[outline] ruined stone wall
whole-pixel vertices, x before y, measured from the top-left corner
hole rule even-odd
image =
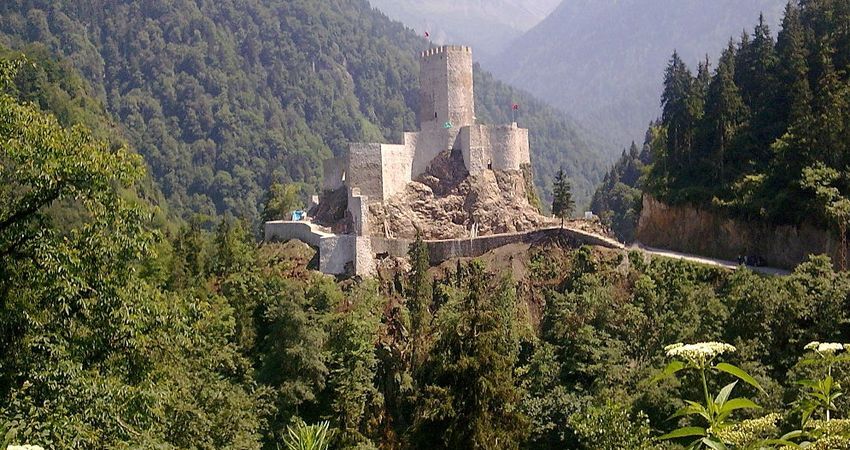
[[[322,189],[325,191],[334,191],[343,187],[344,183],[344,179],[347,163],[347,158],[339,157],[323,160],[323,184]]]
[[[351,273],[361,276],[371,276],[375,271],[374,257],[370,238],[351,235],[339,235],[323,232],[315,225],[308,222],[280,221],[264,223],[265,241],[281,241],[298,240],[319,249],[319,269],[322,273],[336,275]]]
[[[368,218],[368,198],[361,195],[359,188],[350,188],[347,201],[347,212],[351,219],[353,233],[359,236],[368,235],[370,231],[370,226]]]
[[[398,192],[402,191],[411,180],[411,168],[413,160],[413,150],[412,143],[407,141],[411,134],[405,133],[405,144],[399,145],[384,144],[381,146],[383,189],[382,196],[382,200],[388,199]]]
[[[296,239],[315,247],[319,247],[322,238],[330,236],[332,234],[323,232],[314,225],[308,222],[282,221],[272,221],[264,223],[264,239],[267,241],[286,241]]]
[[[526,164],[530,164],[530,153],[527,129],[519,128],[515,123],[511,125],[499,126],[473,125],[462,129],[459,138],[462,153],[466,167],[470,174],[475,175],[489,168],[502,171],[513,170],[520,170]]]
[[[769,224],[732,219],[713,212],[689,206],[669,206],[645,194],[641,214],[636,233],[637,240],[645,245],[728,260],[733,260],[742,255],[763,257],[768,266],[787,269],[792,269],[813,254],[828,254],[837,262],[839,243],[833,234],[809,224],[797,227],[787,226],[773,226]]]
[[[440,124],[450,121],[454,126],[454,134],[456,135],[460,127],[473,124],[475,115],[474,110],[473,72],[472,51],[470,47],[460,46],[443,46],[426,50],[420,56],[420,123],[424,129],[425,122],[434,122]]]
[[[350,188],[355,187],[360,189],[361,194],[375,201],[379,201],[383,199],[383,173],[382,144],[370,143],[352,143],[349,147],[349,151],[346,163],[347,167],[345,185]]]

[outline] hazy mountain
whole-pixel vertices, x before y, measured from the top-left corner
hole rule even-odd
[[[483,64],[501,78],[534,94],[565,110],[587,125],[617,140],[624,147],[632,140],[641,141],[649,122],[658,116],[661,85],[664,69],[673,51],[677,50],[688,65],[694,70],[698,61],[709,53],[713,60],[732,36],[739,37],[745,27],[751,30],[762,11],[775,33],[786,0],[565,0],[549,17],[513,43],[496,58],[485,60]]]
[[[561,2],[559,0],[370,0],[372,5],[394,19],[402,22],[423,35],[426,31],[430,33],[434,42],[439,44],[446,43],[466,44],[475,47],[478,53],[478,57],[495,55],[513,40],[543,20]]]

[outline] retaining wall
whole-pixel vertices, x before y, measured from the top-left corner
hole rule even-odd
[[[809,224],[797,227],[789,226],[775,226],[765,223],[751,222],[730,218],[714,212],[685,205],[681,206],[667,205],[646,194],[643,198],[643,206],[636,233],[637,240],[646,245],[727,260],[736,260],[740,255],[761,256],[768,266],[786,269],[792,269],[807,259],[810,254],[826,254],[832,257],[835,264],[838,260],[840,244],[834,234]]]
[[[425,243],[429,250],[430,262],[435,265],[451,259],[467,257],[472,258],[482,256],[488,252],[510,244],[526,242],[533,243],[560,236],[574,241],[576,245],[590,245],[611,248],[623,248],[620,244],[615,241],[591,234],[571,229],[548,228],[529,232],[502,234],[466,239],[434,240],[426,240]],[[380,237],[372,237],[372,250],[374,254],[396,257],[406,257],[413,240],[391,239]]]
[[[316,225],[307,222],[281,221],[265,222],[264,229],[265,241],[285,241],[296,239],[319,249],[319,270],[323,273],[336,275],[345,274],[348,263],[354,262],[357,244],[355,235],[337,235],[321,231]],[[370,266],[366,264],[361,266],[365,269]]]

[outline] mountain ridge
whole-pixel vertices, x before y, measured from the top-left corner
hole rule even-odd
[[[670,55],[676,50],[692,68],[707,55],[717,56],[716,50],[757,20],[760,12],[764,12],[771,26],[777,26],[785,0],[757,0],[752,2],[680,0],[649,1],[645,0],[566,0],[543,21],[513,42],[500,55],[482,60],[482,65],[504,80],[548,100],[555,106],[565,111],[593,130],[611,134],[621,148],[641,139],[648,123],[658,117],[660,110],[657,100],[661,91],[660,79]]]

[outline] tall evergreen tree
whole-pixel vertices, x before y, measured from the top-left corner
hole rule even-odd
[[[762,171],[770,157],[770,146],[784,131],[776,106],[779,89],[775,74],[778,61],[774,40],[762,14],[748,45],[743,44],[737,60],[737,68],[735,74],[736,83],[740,88],[742,97],[750,112],[750,119],[746,128],[744,145],[747,156],[753,163],[752,171]]]
[[[667,129],[667,157],[669,161],[669,167],[675,175],[691,160],[695,121],[690,103],[694,80],[692,74],[680,57],[677,52],[674,52],[665,73],[664,84],[664,90],[662,96],[662,120]]]
[[[422,238],[421,233],[417,233],[416,238],[409,252],[411,267],[408,284],[409,288],[408,299],[408,308],[411,318],[411,338],[412,344],[411,357],[412,361],[411,368],[415,370],[424,360],[427,353],[425,346],[426,337],[429,333],[431,318],[430,308],[433,295],[431,281],[428,272],[430,265],[429,250]]]
[[[562,167],[556,175],[553,184],[553,198],[552,211],[555,216],[561,219],[561,226],[563,229],[564,220],[570,216],[575,208],[575,204],[572,198],[571,185]]]
[[[436,321],[439,330],[428,368],[422,373],[423,399],[417,413],[413,443],[416,448],[429,449],[518,449],[528,432],[529,422],[519,411],[520,392],[514,372],[518,359],[520,343],[517,322],[517,301],[515,291],[508,279],[496,280],[486,274],[481,262],[474,262],[463,269],[465,273],[459,287],[447,289],[448,303],[442,308]]]
[[[734,81],[736,60],[735,43],[731,41],[719,60],[717,70],[710,85],[706,101],[706,110],[703,125],[706,140],[705,144],[708,149],[707,154],[711,162],[709,166],[713,168],[714,174],[721,182],[727,181],[730,170],[728,163],[731,159],[728,151],[739,130],[746,120],[747,110],[737,86]]]
[[[784,115],[782,122],[787,126],[805,127],[805,119],[810,118],[812,94],[808,79],[809,70],[808,65],[808,51],[805,40],[805,30],[801,21],[800,8],[793,2],[789,2],[786,7],[781,30],[778,36],[777,45],[777,52],[779,60],[779,80],[784,89],[779,89],[779,100],[775,106],[779,114]]]

